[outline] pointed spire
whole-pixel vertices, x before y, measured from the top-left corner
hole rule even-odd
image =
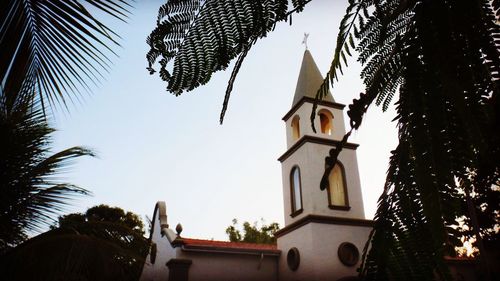
[[[309,50],[305,49],[301,67],[300,72],[297,83],[293,102],[292,107],[303,97],[315,98],[317,91],[321,85],[323,81],[323,77],[320,72]],[[326,101],[335,102],[329,90],[327,96],[322,99]]]

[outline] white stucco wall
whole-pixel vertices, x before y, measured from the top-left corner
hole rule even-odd
[[[140,278],[141,281],[164,281],[168,280],[168,268],[165,263],[176,256],[176,249],[173,248],[170,243],[176,236],[174,231],[165,227],[167,224],[166,208],[164,202],[158,202],[155,207],[154,213],[152,221],[153,225],[153,232],[151,235],[151,243],[156,243],[157,250],[155,264],[151,263],[151,251],[148,255]],[[164,235],[162,235],[162,225]]]
[[[275,256],[264,256],[261,260],[261,255],[235,254],[229,254],[205,253],[180,251],[179,258],[188,259],[193,260],[189,270],[189,281],[233,281],[231,280],[246,281],[258,280],[267,281],[276,281],[278,276],[278,261],[279,257]]]
[[[356,270],[359,266],[359,262],[354,266],[346,266],[340,262],[337,251],[340,244],[344,242],[349,242],[354,244],[358,249],[361,257],[362,251],[368,238],[371,227],[340,225],[316,223],[310,223],[301,227],[278,238],[278,247],[282,252],[279,263],[279,280],[287,281],[300,280],[320,281],[327,280],[336,280],[343,277],[357,275]],[[297,270],[293,271],[288,267],[286,259],[288,251],[294,246],[299,250],[300,256],[300,264]]]
[[[324,160],[332,146],[323,144],[309,143],[305,143],[282,163],[283,196],[285,212],[285,226],[309,214],[323,215],[352,218],[364,219],[365,217],[356,153],[354,149],[344,148],[340,154],[338,160],[344,165],[346,178],[345,180],[348,196],[350,210],[333,210],[329,208],[328,195],[328,190],[320,190],[320,182],[324,172],[325,160]],[[290,171],[295,165],[299,166],[301,174],[301,180],[303,207],[303,212],[294,218],[290,217],[291,211]]]

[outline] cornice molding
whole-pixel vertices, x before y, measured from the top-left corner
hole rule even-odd
[[[282,155],[278,158],[278,161],[282,162],[286,160],[289,156],[299,149],[300,147],[306,143],[313,143],[326,145],[334,147],[337,147],[342,142],[335,140],[322,138],[320,137],[312,136],[308,135],[304,135]],[[357,144],[351,143],[347,143],[342,147],[344,148],[356,150],[359,145]]]
[[[274,234],[276,238],[283,236],[292,231],[310,223],[334,224],[337,225],[359,226],[364,227],[373,227],[375,221],[363,219],[347,218],[330,216],[316,215],[309,215],[300,219],[278,231]]]
[[[314,104],[315,100],[314,98],[308,97],[302,97],[285,115],[282,119],[282,120],[286,122],[295,112],[300,106],[306,102],[308,102],[312,104]],[[344,109],[345,105],[334,102],[324,101],[325,100],[321,100],[316,103],[319,105],[328,106],[334,108],[342,110]]]

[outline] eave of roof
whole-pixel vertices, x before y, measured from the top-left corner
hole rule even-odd
[[[206,252],[223,252],[227,253],[254,254],[267,254],[279,256],[281,253],[281,251],[277,249],[277,245],[267,244],[248,243],[240,242],[234,242],[211,240],[198,239],[188,238],[181,238],[174,241],[176,245],[181,245],[183,250],[198,250]]]

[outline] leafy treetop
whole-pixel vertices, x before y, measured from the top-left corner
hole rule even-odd
[[[66,227],[71,227],[77,224],[88,222],[109,222],[118,224],[127,227],[137,233],[137,234],[144,235],[144,225],[142,221],[138,215],[129,211],[125,212],[122,208],[116,207],[111,207],[104,204],[103,204],[89,208],[85,213],[74,213],[66,215],[59,217],[59,227],[63,228]]]
[[[280,228],[278,223],[274,222],[268,225],[265,224],[264,220],[261,220],[261,226],[259,227],[256,221],[253,225],[246,221],[243,224],[243,236],[239,228],[237,219],[233,219],[232,224],[226,228],[226,233],[230,241],[233,242],[260,243],[259,244],[276,244],[276,238],[274,235]]]
[[[125,212],[122,208],[99,205],[89,209],[84,213],[74,213],[59,217],[59,225],[44,233],[32,238],[3,255],[0,255],[0,271],[7,280],[110,280],[135,281],[139,279],[149,247],[148,241],[144,236],[143,224],[139,216],[131,212]]]

